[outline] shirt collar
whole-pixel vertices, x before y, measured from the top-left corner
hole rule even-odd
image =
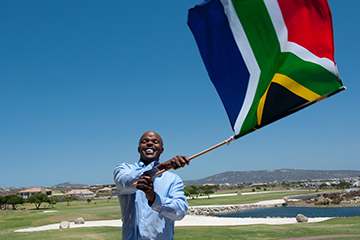
[[[138,164],[140,167],[145,167],[145,164],[140,160],[139,159]],[[156,161],[151,162],[153,163],[154,162],[154,166],[156,166],[161,163],[158,162]]]

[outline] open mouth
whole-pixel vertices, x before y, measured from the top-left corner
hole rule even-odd
[[[146,150],[144,151],[146,155],[152,156],[152,155],[156,154],[156,150],[155,150],[151,148],[146,148],[148,149],[144,149]]]
[[[146,149],[145,152],[145,153],[150,154],[154,153],[155,151],[154,150],[149,148],[150,149]]]

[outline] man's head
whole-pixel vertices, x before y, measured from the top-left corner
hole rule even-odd
[[[161,138],[157,133],[152,131],[148,131],[142,135],[139,141],[139,144],[138,151],[140,154],[140,160],[146,165],[147,165],[154,161],[159,161],[159,158],[161,154],[162,154],[164,150],[163,146],[163,142]]]

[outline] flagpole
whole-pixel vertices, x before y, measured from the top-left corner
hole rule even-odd
[[[207,149],[203,150],[203,151],[196,154],[188,158],[189,160],[189,161],[194,159],[198,157],[215,149],[226,144],[227,145],[228,145],[233,141],[237,139],[233,136],[231,136],[231,137],[224,141]],[[153,175],[150,176],[151,178],[152,179],[171,169],[173,169],[171,168],[169,169],[163,169]],[[134,184],[136,187],[137,183],[137,182],[135,182]]]

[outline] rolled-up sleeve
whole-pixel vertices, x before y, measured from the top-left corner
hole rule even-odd
[[[173,175],[175,179],[172,184],[167,195],[165,196],[161,194],[156,193],[155,199],[151,207],[154,210],[158,212],[165,217],[174,220],[180,220],[184,218],[188,209],[188,204],[185,196],[183,190],[183,183],[181,179],[177,175]]]

